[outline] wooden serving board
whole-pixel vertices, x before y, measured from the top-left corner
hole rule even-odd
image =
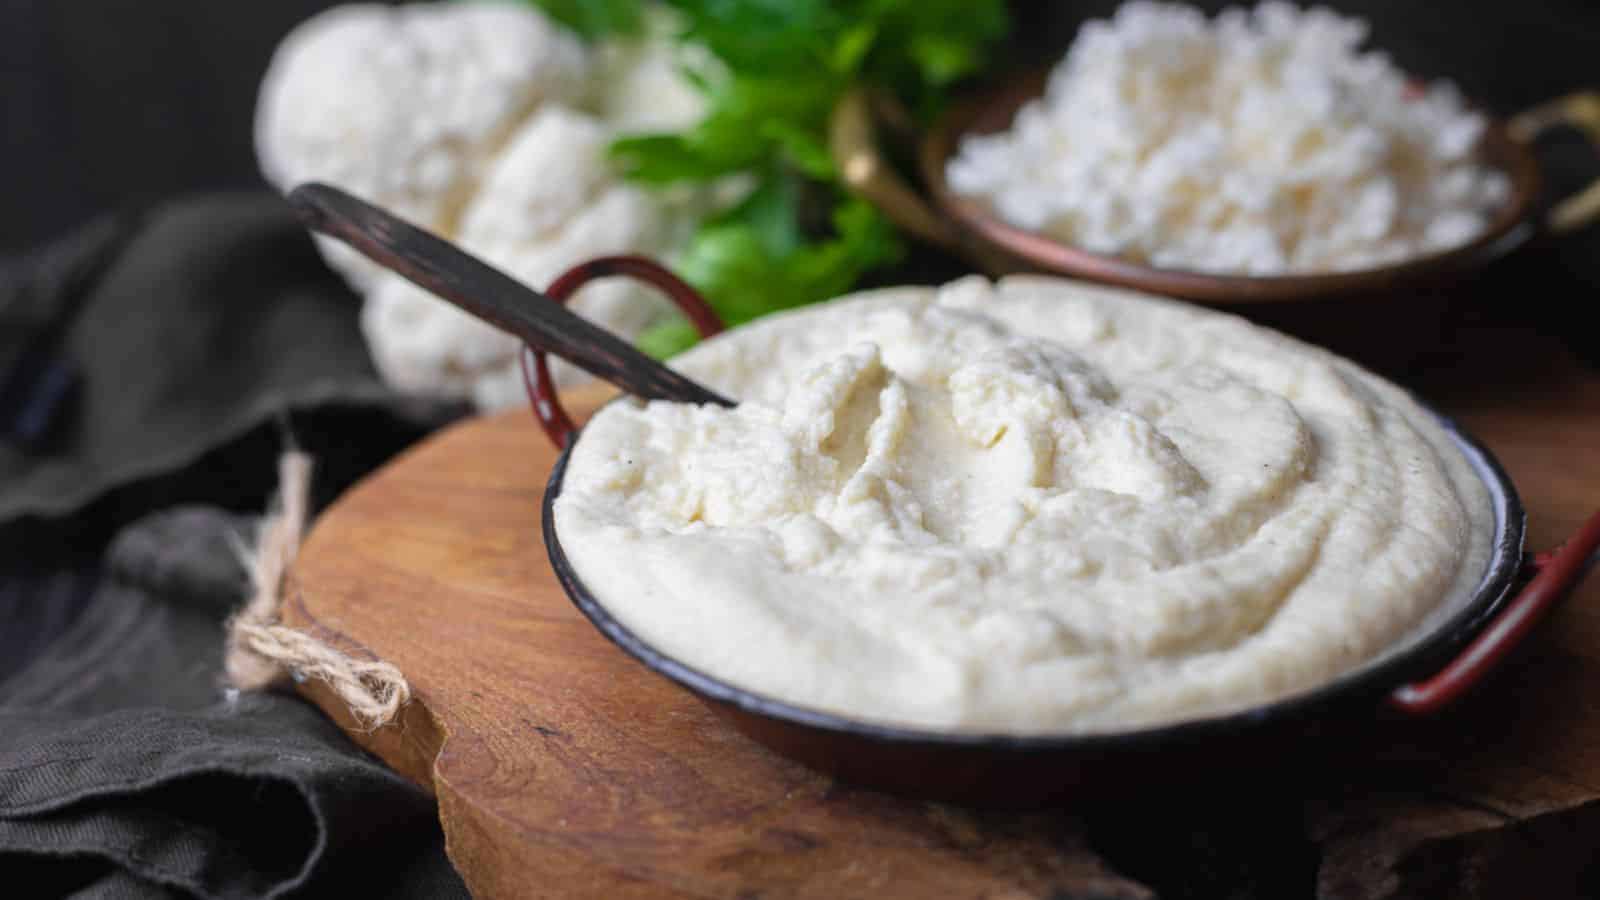
[[[318,519],[295,565],[285,620],[351,652],[386,659],[404,671],[416,696],[396,725],[363,734],[331,695],[312,682],[301,689],[366,747],[437,796],[450,856],[477,897],[906,897],[1121,898],[1156,896],[1394,897],[1580,896],[1599,887],[1588,857],[1600,844],[1600,578],[1590,579],[1538,635],[1534,646],[1463,707],[1416,728],[1386,724],[1375,749],[1314,772],[1263,773],[1249,785],[1213,785],[1050,813],[1008,814],[905,801],[837,784],[772,754],[738,734],[693,697],[635,663],[598,634],[568,601],[547,566],[539,526],[542,487],[556,454],[525,410],[460,424],[426,440],[348,492]],[[1556,543],[1600,503],[1600,379],[1550,342],[1531,337],[1521,378],[1443,372],[1438,400],[1498,454],[1523,493],[1535,549]],[[592,391],[571,404],[581,414],[602,399]]]

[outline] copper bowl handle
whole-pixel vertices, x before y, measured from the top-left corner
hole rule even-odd
[[[876,205],[890,220],[912,234],[932,244],[957,253],[966,251],[961,236],[948,218],[940,215],[885,157],[881,144],[880,121],[908,140],[916,141],[915,126],[907,110],[891,97],[865,88],[855,88],[842,97],[832,112],[829,127],[830,153],[843,181],[852,191]]]
[[[1403,685],[1393,691],[1388,700],[1390,707],[1411,715],[1429,715],[1456,701],[1484,679],[1487,674],[1517,647],[1532,629],[1581,580],[1600,544],[1600,511],[1596,511],[1572,537],[1556,550],[1535,556],[1530,565],[1534,575],[1509,604],[1504,607],[1474,639],[1438,672],[1424,681]]]
[[[724,326],[717,314],[696,290],[659,263],[641,256],[617,255],[596,258],[572,267],[550,284],[544,294],[563,305],[583,286],[595,279],[616,276],[627,276],[649,283],[664,292],[693,324],[703,338],[722,332]],[[524,344],[520,355],[525,387],[535,415],[546,434],[559,449],[566,449],[577,429],[559,400],[558,392],[550,375],[546,354]]]
[[[1540,104],[1513,117],[1507,125],[1511,135],[1521,142],[1530,144],[1554,127],[1569,126],[1579,131],[1600,151],[1600,89],[1578,92]],[[1587,187],[1555,204],[1546,215],[1545,226],[1547,231],[1558,236],[1578,231],[1600,220],[1600,178],[1596,178]]]
[[[899,100],[885,91],[856,87],[843,96],[833,109],[829,124],[829,152],[843,182],[851,191],[876,206],[891,222],[923,241],[966,259],[975,267],[995,277],[1024,270],[1017,260],[976,238],[929,202],[926,192],[911,183],[886,156],[883,149],[884,140],[897,140],[914,153],[924,136],[914,118]]]

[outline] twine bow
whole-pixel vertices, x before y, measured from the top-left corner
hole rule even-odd
[[[254,547],[241,547],[241,557],[250,578],[251,594],[247,603],[228,623],[224,665],[229,682],[240,691],[259,691],[283,684],[286,679],[325,681],[365,729],[374,730],[394,720],[401,707],[410,699],[410,689],[399,668],[380,660],[357,660],[312,636],[280,623],[280,611],[287,572],[298,551],[306,523],[312,462],[308,454],[293,449],[280,457],[278,508],[263,519]]]

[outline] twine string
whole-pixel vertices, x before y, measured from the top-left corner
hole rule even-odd
[[[253,547],[240,548],[252,589],[246,603],[228,623],[224,665],[229,682],[240,691],[258,691],[280,686],[289,680],[317,679],[329,685],[363,729],[374,730],[393,721],[410,696],[410,688],[398,667],[380,660],[358,660],[310,635],[281,623],[280,613],[288,570],[297,554],[305,528],[312,468],[311,458],[303,452],[291,449],[280,458],[278,508],[263,519]]]

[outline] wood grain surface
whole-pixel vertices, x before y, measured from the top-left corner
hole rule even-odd
[[[539,531],[539,502],[554,452],[525,410],[460,424],[425,441],[350,491],[320,517],[297,561],[285,619],[348,650],[382,657],[404,670],[417,696],[397,725],[362,734],[327,693],[308,683],[302,689],[367,747],[437,796],[451,858],[478,897],[991,897],[995,898],[1587,896],[1600,889],[1592,852],[1600,842],[1600,578],[1585,584],[1487,688],[1436,720],[1414,724],[1375,720],[1370,745],[1309,769],[1291,760],[1246,782],[1206,784],[1045,813],[999,813],[906,801],[830,782],[747,741],[691,696],[636,664],[602,638],[570,604],[547,567]],[[1576,363],[1550,338],[1492,330],[1501,353],[1511,340],[1524,365],[1496,370],[1464,351],[1417,383],[1500,455],[1530,510],[1530,547],[1554,545],[1600,502],[1600,375]],[[594,406],[601,395],[591,392],[572,402],[575,413]]]

